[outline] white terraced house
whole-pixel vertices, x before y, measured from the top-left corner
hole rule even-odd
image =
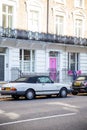
[[[14,80],[22,75],[26,75],[39,74],[49,75],[54,81],[59,82],[70,82],[75,78],[75,74],[79,75],[83,73],[87,74],[87,1],[85,0],[3,0],[1,1],[0,2],[0,81],[7,81]]]

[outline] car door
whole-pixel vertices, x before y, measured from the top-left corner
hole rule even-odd
[[[52,82],[52,80],[48,77],[41,77],[39,78],[41,85],[42,83],[42,93],[45,94],[53,94],[58,93],[58,88],[56,84]]]
[[[38,78],[38,76],[33,76],[35,77],[29,77],[28,81],[27,82],[26,86],[28,89],[32,88],[36,93],[36,95],[40,95],[41,94],[43,89],[42,84],[42,82],[41,84]]]

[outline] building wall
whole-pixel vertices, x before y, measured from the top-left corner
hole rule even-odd
[[[66,81],[64,82],[68,81],[69,81],[69,82],[73,80],[73,76],[68,75],[68,52],[63,52],[62,55],[62,81]],[[82,74],[87,74],[87,53],[82,53],[84,52],[80,53],[79,58],[79,71],[80,69]]]
[[[82,70],[82,74],[83,73],[87,74],[87,53],[81,53],[80,56],[80,70]]]
[[[30,0],[18,0],[18,4],[19,2],[17,9],[17,13],[16,11],[17,15],[17,27],[18,29],[22,29],[29,30],[29,21],[28,17],[29,13],[29,7],[30,9],[31,5],[33,10],[35,7],[35,6],[37,7],[41,6],[39,7],[41,7],[41,11],[42,15],[41,13],[41,19],[40,19],[42,27],[41,25],[41,32],[47,32],[47,24],[46,26],[47,22],[47,0],[32,0],[34,1]],[[35,5],[34,7],[33,5]]]
[[[20,76],[20,61],[19,61],[19,49],[16,49],[16,48],[10,48],[8,49],[8,53],[7,53],[8,56],[7,57],[8,60],[7,60],[7,63],[8,63],[8,71],[6,72],[6,75],[8,76],[6,80],[14,80]],[[8,73],[7,72],[8,72]]]
[[[83,8],[79,8],[75,7],[75,3],[73,2],[76,0],[69,1],[71,0],[65,0],[65,3],[60,3],[56,0],[49,0],[48,17],[48,26],[47,23],[47,0],[12,0],[14,1],[8,0],[4,0],[0,2],[0,17],[2,21],[1,6],[2,3],[10,4],[12,1],[12,3],[15,7],[14,14],[15,12],[14,24],[13,28],[20,29],[29,30],[30,28],[28,19],[29,17],[29,7],[33,7],[32,9],[34,9],[34,6],[32,5],[35,5],[35,7],[40,6],[41,8],[41,13],[40,22],[41,20],[40,32],[44,32],[47,33],[47,26],[48,28],[48,33],[56,34],[55,33],[55,16],[59,14],[63,14],[65,16],[64,27],[64,35],[70,36],[74,36],[74,21],[76,17],[81,17],[84,21],[84,29],[82,37],[85,38],[83,37],[87,38],[87,1],[85,0],[84,1],[84,6]],[[49,71],[49,54],[50,50],[57,51],[60,53],[59,57],[60,61],[59,66],[59,71],[60,81],[70,81],[72,77],[68,76],[67,72],[68,70],[68,52],[80,52],[79,67],[82,72],[83,73],[87,73],[87,54],[86,50],[87,48],[83,48],[82,46],[75,47],[77,46],[68,46],[64,48],[64,45],[57,43],[50,44],[46,43],[46,49],[42,48],[42,51],[39,47],[35,49],[35,72],[38,73],[48,73]],[[20,66],[19,54],[19,50],[25,47],[13,48],[6,46],[8,48],[5,55],[5,80],[13,80],[19,76]],[[26,48],[28,49],[32,49],[32,45],[31,44],[30,48]],[[23,41],[24,40],[21,41],[20,39],[20,45]],[[2,24],[0,20],[0,22],[0,27]],[[43,42],[39,42],[42,43],[43,45]]]
[[[36,71],[34,72],[39,73],[46,73],[47,72],[46,67],[46,55],[45,50],[36,50],[36,54],[35,52],[36,56],[35,65],[35,69]],[[48,61],[48,63],[49,63],[49,62]]]

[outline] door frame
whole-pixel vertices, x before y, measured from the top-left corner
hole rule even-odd
[[[4,61],[3,66],[4,64],[3,71],[3,80],[2,81],[6,80],[5,79],[5,54],[0,53],[0,56],[3,56],[4,59],[2,60]],[[1,80],[0,79],[0,81],[1,81]]]

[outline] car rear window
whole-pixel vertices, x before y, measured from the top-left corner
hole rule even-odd
[[[86,77],[78,77],[77,79],[78,81],[82,81],[86,79]]]
[[[18,79],[14,81],[17,82],[23,82],[27,80],[27,78],[25,77],[20,77],[22,78],[18,78]]]

